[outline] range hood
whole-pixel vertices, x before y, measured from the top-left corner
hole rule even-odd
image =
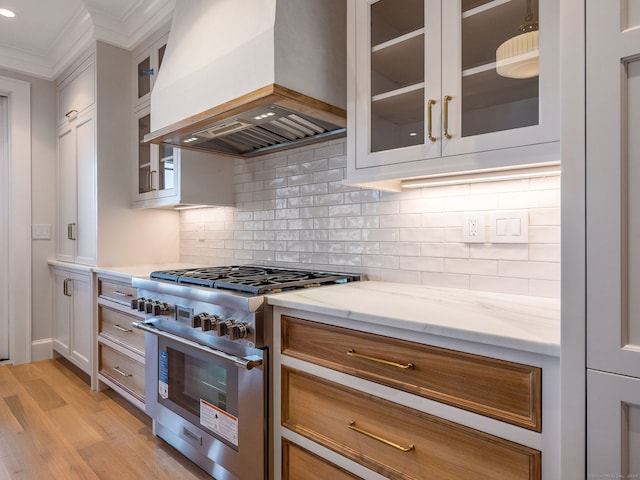
[[[250,157],[346,134],[346,6],[344,0],[177,0],[165,55],[151,94],[151,132],[144,137],[144,142],[169,144],[174,146],[235,156]]]

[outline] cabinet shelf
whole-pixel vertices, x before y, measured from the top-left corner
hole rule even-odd
[[[403,0],[402,8],[398,8],[395,2],[383,1],[379,1],[371,5],[371,45],[379,45],[424,27],[424,0]]]
[[[420,82],[424,80],[424,28],[372,48],[371,59],[371,84],[372,96],[388,91]]]

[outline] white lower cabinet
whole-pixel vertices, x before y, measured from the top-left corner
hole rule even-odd
[[[560,461],[558,419],[558,358],[432,336],[352,320],[282,307],[274,307],[274,479],[295,480],[322,478],[405,479],[455,479],[484,478],[511,480],[558,479]]]
[[[52,344],[53,350],[90,375],[92,371],[92,342],[91,287],[91,273],[55,267],[51,267],[54,283],[53,308],[53,327]]]
[[[588,370],[587,377],[588,400],[587,417],[589,432],[587,446],[587,465],[589,477],[596,478],[618,478],[631,479],[640,477],[640,379],[600,371]]]
[[[98,361],[95,367],[95,377],[98,381],[114,390],[139,409],[144,410],[145,402],[145,376],[144,367],[145,357],[144,332],[133,327],[132,322],[143,319],[143,315],[131,310],[130,305],[131,300],[135,297],[136,289],[131,286],[131,277],[113,277],[100,274],[97,278],[97,351]],[[100,390],[100,385],[96,382],[95,388]]]

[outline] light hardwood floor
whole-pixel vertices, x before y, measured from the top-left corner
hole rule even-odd
[[[18,366],[0,365],[0,479],[49,480],[98,479],[117,480],[150,479],[158,480],[167,479],[212,479],[207,474],[151,433],[151,420],[109,389],[103,392],[91,391],[85,380],[75,373],[68,364],[60,360],[48,360]]]

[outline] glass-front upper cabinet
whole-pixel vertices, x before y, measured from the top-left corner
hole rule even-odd
[[[147,49],[137,57],[135,61],[136,65],[135,94],[135,99],[134,103],[138,105],[149,101],[151,91],[159,70],[161,66],[168,38],[168,34],[164,34],[161,38],[157,40]]]
[[[555,0],[350,0],[349,43],[355,68],[350,106],[356,123],[349,133],[350,153],[348,176],[378,179],[443,174],[487,168],[501,168],[524,163],[523,157],[511,160],[504,152],[497,158],[480,159],[478,153],[554,142],[554,148],[530,149],[528,163],[549,162],[551,152],[559,152],[558,61],[558,6]],[[376,169],[394,164],[394,169]]]
[[[176,176],[176,168],[178,149],[164,145],[156,145],[142,142],[145,135],[150,132],[150,115],[148,107],[137,112],[136,116],[138,136],[137,149],[137,177],[136,198],[133,202],[175,195],[177,187]]]

